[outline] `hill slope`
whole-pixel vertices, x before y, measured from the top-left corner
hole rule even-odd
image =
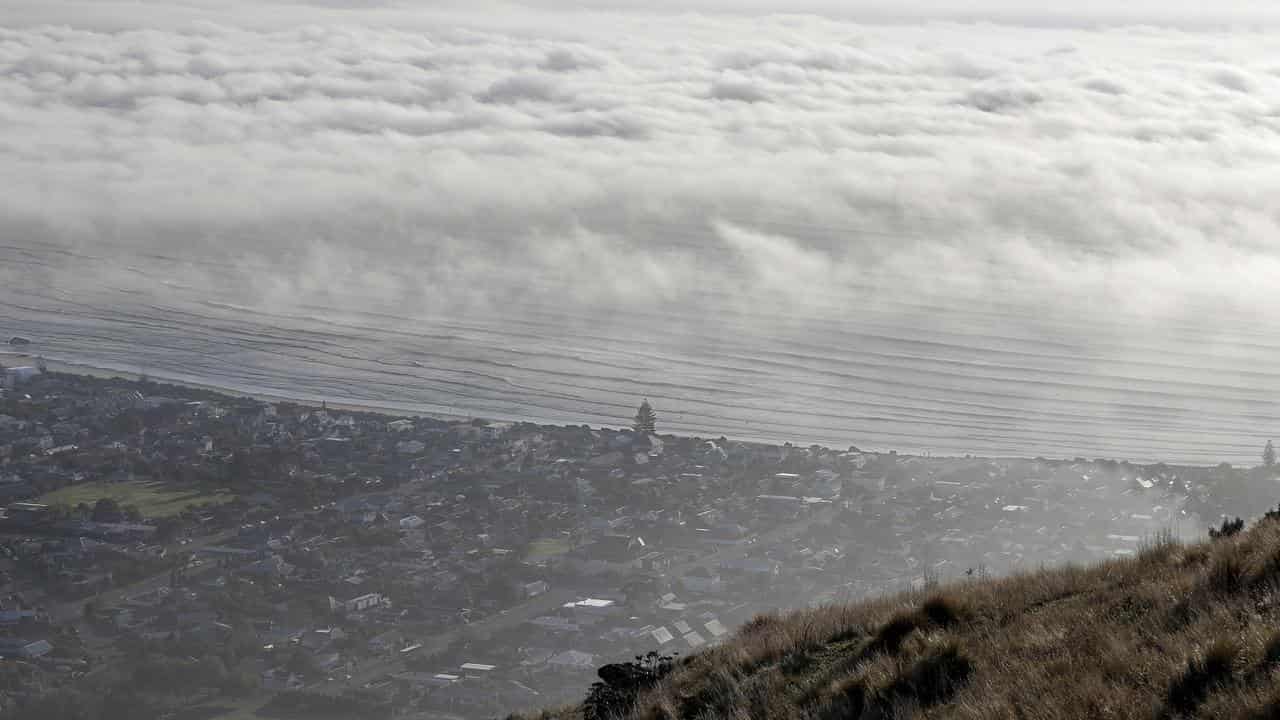
[[[540,714],[544,718],[610,717],[654,719],[699,718],[938,718],[1047,720],[1061,718],[1280,718],[1280,521],[1265,518],[1251,529],[1229,537],[1186,546],[1166,538],[1152,541],[1135,557],[1087,567],[1071,566],[1000,579],[968,581],[865,603],[756,617],[722,645],[677,661],[653,686],[633,692],[631,686],[648,684],[644,671],[609,672],[613,685],[598,684],[599,711],[588,705]]]

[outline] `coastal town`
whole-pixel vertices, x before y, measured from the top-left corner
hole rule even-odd
[[[442,419],[260,400],[136,379],[90,377],[23,366],[3,369],[0,415],[0,717],[49,719],[327,717],[477,718],[580,700],[599,666],[651,651],[682,657],[720,640],[761,611],[827,603],[1057,564],[1131,555],[1161,533],[1196,537],[1222,516],[1257,514],[1280,498],[1271,468],[1140,466],[1107,459],[932,458],[847,448],[803,447],[662,434],[660,406],[610,428]]]

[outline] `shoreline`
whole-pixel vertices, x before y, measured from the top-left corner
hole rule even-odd
[[[144,377],[156,382],[277,404],[281,402],[313,407],[325,406],[332,409],[388,416],[419,417],[451,422],[465,422],[481,418],[489,423],[509,424],[523,422],[560,427],[580,426],[585,424],[535,422],[464,414],[426,411],[373,403],[309,398],[286,394],[246,390],[187,379],[175,378],[136,371],[120,370],[82,363],[42,358],[50,371],[101,379],[118,378],[137,382]],[[939,455],[858,448],[862,453],[895,454],[899,457],[932,461],[954,461],[1033,462],[1039,460],[1053,463],[1074,462],[1076,458],[1031,457],[1023,456]],[[1091,463],[1101,459],[1138,466],[1166,464],[1171,467],[1205,469],[1214,467],[1218,463],[1170,463],[1163,461],[1142,462],[1118,458],[1083,458]],[[0,350],[0,365],[12,367],[15,359],[19,365],[36,363],[43,356],[11,350]],[[732,441],[771,447],[781,447],[785,443],[774,440],[728,439]],[[586,425],[598,429],[618,429],[626,426]],[[703,437],[674,433],[662,433],[678,437]]]
[[[267,392],[249,391],[225,386],[134,371],[119,370],[81,363],[43,358],[48,371],[101,379],[123,379],[136,382],[146,378],[155,382],[222,394],[232,397],[252,399],[272,403],[283,402],[318,407],[323,403],[326,407],[341,410],[382,415],[400,414],[449,421],[471,421],[479,416],[435,412],[409,411],[389,405],[380,405],[364,402],[321,400]],[[35,364],[42,356],[12,351],[0,351],[0,365],[14,367],[12,360],[17,360],[19,365]],[[492,422],[509,422],[501,419],[483,418]]]

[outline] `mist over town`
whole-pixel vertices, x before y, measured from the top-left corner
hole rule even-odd
[[[582,702],[584,717],[622,717],[699,674],[670,658],[734,652],[773,609],[839,608],[958,583],[976,593],[1010,575],[1074,563],[1134,563],[1261,516],[1280,501],[1271,440],[1280,421],[1279,172],[1280,64],[1271,50],[1280,12],[1265,2],[1087,2],[1052,8],[1019,0],[527,2],[9,0],[0,13],[0,413],[0,709],[15,718],[494,717]],[[866,718],[911,701],[943,717],[952,706],[883,668],[857,676]],[[848,689],[779,700],[763,716],[858,717]],[[1179,693],[1161,712],[1213,716],[1199,689]],[[1250,558],[1270,552],[1265,528],[1236,542]],[[686,706],[665,716],[730,717],[729,706]],[[890,664],[882,640],[869,640],[859,662]],[[923,610],[935,635],[958,631]],[[988,651],[969,650],[979,676]],[[853,621],[820,614],[811,626]]]

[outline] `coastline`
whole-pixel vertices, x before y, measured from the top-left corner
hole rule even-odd
[[[119,378],[134,381],[141,380],[144,376],[156,382],[223,394],[232,397],[246,398],[273,403],[284,402],[319,407],[322,403],[329,408],[351,412],[421,417],[449,421],[469,421],[478,417],[473,415],[408,410],[391,405],[298,397],[286,394],[254,391],[162,375],[106,368],[94,365],[43,358],[48,371],[104,379]],[[11,367],[18,365],[33,365],[42,357],[34,354],[7,350],[0,352],[0,365]],[[508,422],[501,418],[483,418],[493,422]]]
[[[103,379],[119,378],[134,381],[147,377],[156,382],[223,394],[232,397],[246,398],[273,403],[283,402],[316,407],[324,406],[332,409],[388,416],[427,418],[450,422],[463,422],[480,419],[493,423],[514,423],[523,421],[509,418],[431,411],[365,402],[356,402],[299,396],[286,393],[255,391],[170,376],[109,368],[83,363],[42,358],[50,371]],[[888,449],[858,448],[864,453],[891,453],[903,458],[916,458],[932,461],[977,461],[1010,462],[1043,460],[1050,462],[1070,462],[1072,458],[1060,457],[1001,455],[937,455],[930,453],[899,452]],[[0,349],[0,366],[34,365],[42,356],[26,352]],[[736,442],[772,447],[780,446],[787,442],[781,440],[746,438],[728,438]],[[1213,467],[1216,463],[1167,463],[1172,467],[1205,469]],[[1125,462],[1135,465],[1166,464],[1158,459],[1149,462],[1114,457],[1116,462]],[[568,423],[540,422],[539,424],[567,427],[582,424]],[[605,429],[625,427],[621,425],[595,425],[589,427]],[[662,433],[680,437],[702,437],[677,433]]]

